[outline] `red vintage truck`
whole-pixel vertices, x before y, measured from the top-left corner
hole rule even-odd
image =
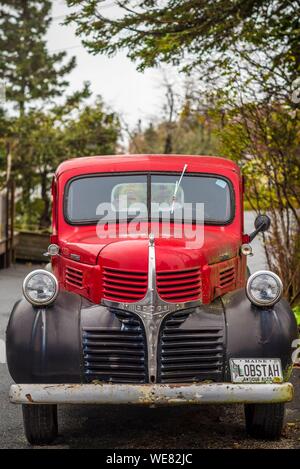
[[[57,404],[111,404],[160,405],[242,403],[245,407],[246,431],[256,438],[278,438],[282,431],[285,402],[292,400],[293,386],[288,382],[292,367],[292,341],[298,337],[296,321],[287,302],[282,298],[282,283],[277,275],[268,271],[250,273],[247,267],[247,256],[251,254],[251,241],[260,232],[268,229],[271,220],[265,215],[257,216],[253,233],[245,234],[243,223],[243,179],[238,166],[232,161],[218,157],[179,155],[127,155],[86,157],[69,160],[59,166],[53,179],[53,230],[47,254],[52,261],[46,270],[35,270],[24,279],[23,290],[24,298],[16,303],[11,314],[7,331],[7,357],[10,373],[15,382],[10,391],[10,401],[23,406],[25,434],[30,443],[40,444],[52,442],[57,434]]]

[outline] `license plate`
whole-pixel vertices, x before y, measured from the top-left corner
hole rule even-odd
[[[233,383],[279,383],[283,381],[282,368],[280,359],[261,359],[257,358],[253,359],[239,359],[231,358],[230,361],[231,378]]]

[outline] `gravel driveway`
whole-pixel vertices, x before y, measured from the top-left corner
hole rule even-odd
[[[288,406],[286,424],[283,438],[278,442],[258,442],[247,437],[244,430],[242,406],[215,406],[160,408],[125,407],[69,406],[62,406],[59,411],[60,427],[60,436],[57,441],[56,448],[164,448],[172,449],[189,448],[300,448],[300,369],[294,371],[293,376],[296,392],[295,400]],[[0,364],[0,448],[29,448],[23,435],[21,408],[8,403],[8,391],[11,380],[5,364]],[[20,297],[22,280],[27,273],[35,267],[20,265],[0,271],[0,339],[4,339],[6,326],[11,309],[15,301]],[[250,267],[252,271],[264,268],[263,253],[258,239],[254,245],[255,256],[250,259]],[[246,221],[246,231],[251,231],[253,222],[249,216]]]

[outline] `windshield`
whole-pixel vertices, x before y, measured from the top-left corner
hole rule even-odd
[[[204,214],[204,222],[214,224],[224,224],[230,221],[233,215],[232,210],[232,193],[230,183],[222,177],[206,175],[184,175],[176,192],[175,190],[180,174],[154,174],[90,176],[77,178],[71,181],[66,192],[65,207],[65,214],[68,222],[81,224],[96,223],[104,217],[108,219],[128,220],[133,218],[159,220],[168,213],[172,219],[172,213],[184,210],[188,218],[192,223],[196,218],[197,205],[203,204]],[[176,196],[174,201],[174,191]]]

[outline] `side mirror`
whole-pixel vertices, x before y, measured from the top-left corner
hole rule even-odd
[[[250,240],[250,242],[256,237],[259,232],[264,232],[268,230],[270,226],[271,222],[271,221],[268,215],[258,215],[256,218],[254,223],[255,229],[249,236]]]

